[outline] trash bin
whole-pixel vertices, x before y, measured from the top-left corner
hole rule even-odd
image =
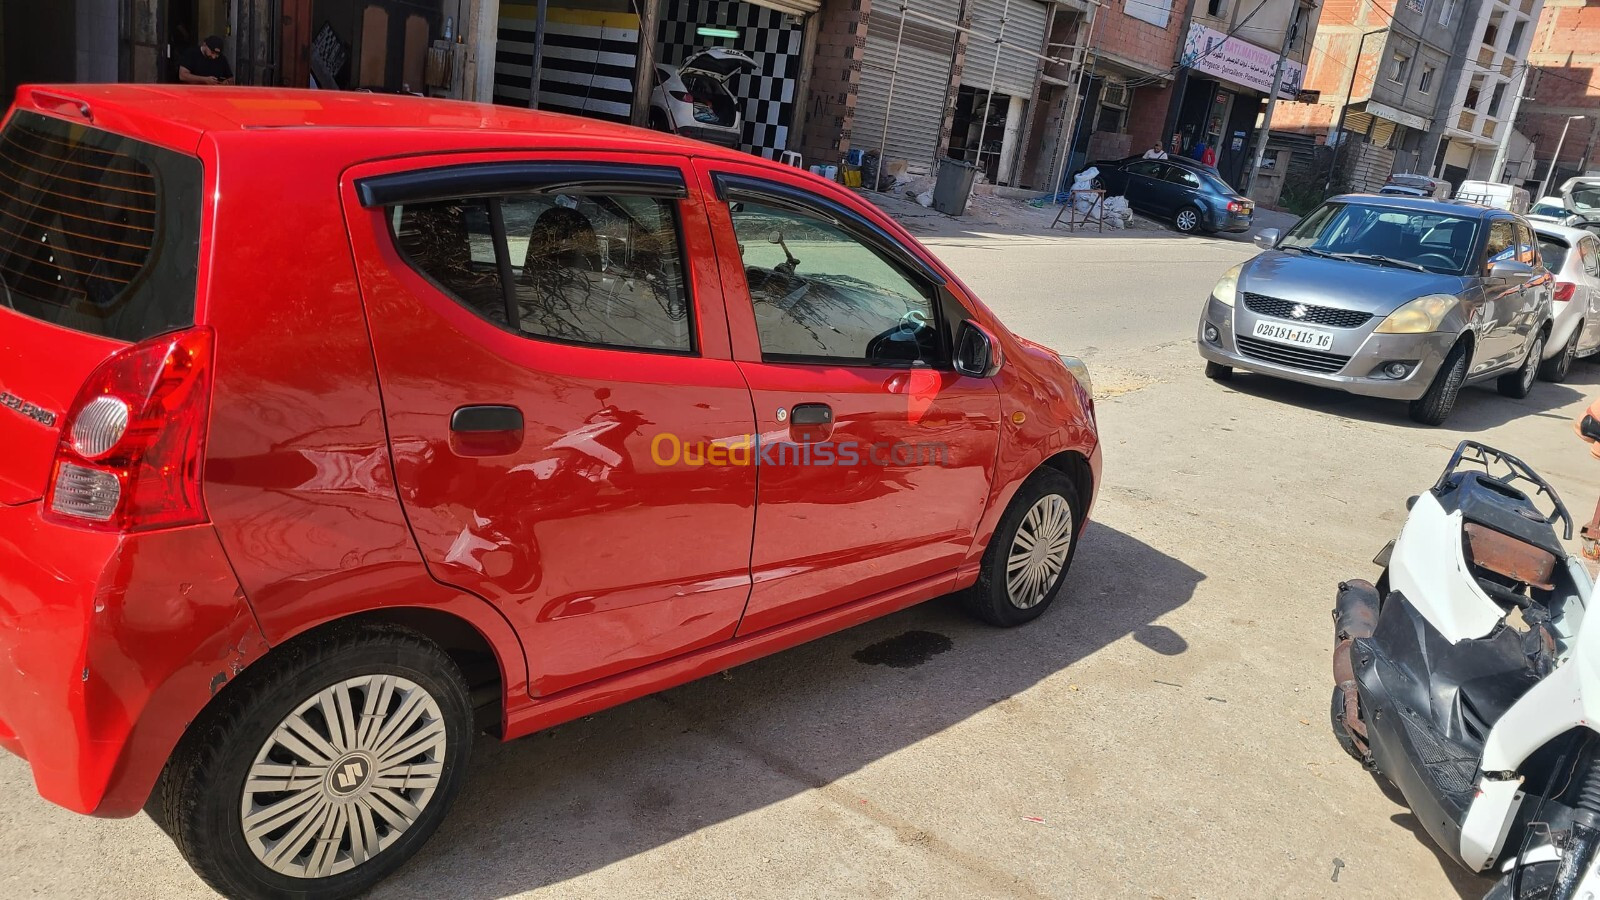
[[[946,158],[940,160],[933,197],[933,207],[938,211],[947,215],[956,216],[963,214],[971,195],[978,169],[975,165],[962,161]]]

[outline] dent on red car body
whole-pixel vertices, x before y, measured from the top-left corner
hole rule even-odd
[[[992,535],[1019,485],[1044,466],[1072,474],[1086,518],[1101,466],[1091,400],[1053,352],[1011,334],[953,274],[895,222],[834,183],[739,154],[600,122],[466,104],[295,91],[80,85],[19,91],[17,107],[46,119],[99,129],[199,163],[190,219],[196,249],[192,322],[210,338],[200,478],[204,521],[144,531],[117,530],[44,512],[75,396],[91,371],[144,335],[122,340],[0,309],[0,350],[40,365],[1,364],[0,439],[15,450],[0,466],[0,746],[27,757],[42,796],[78,812],[125,816],[139,809],[187,726],[280,646],[352,617],[426,627],[449,622],[450,649],[488,659],[502,736],[510,738],[700,676],[974,583]],[[465,308],[398,247],[392,208],[362,193],[370,180],[433,169],[537,164],[648,166],[669,185],[692,332],[688,352],[652,352],[530,337]],[[946,329],[970,319],[995,341],[1004,363],[993,377],[962,375],[952,367],[812,364],[764,356],[738,237],[718,184],[731,175],[827,203],[929,284]],[[829,466],[706,465],[659,458],[664,434],[677,449],[837,442],[941,449],[934,463],[912,457]],[[22,414],[23,401],[62,420]]]

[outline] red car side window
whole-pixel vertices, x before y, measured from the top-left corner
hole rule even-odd
[[[852,364],[944,364],[945,358],[934,289],[911,276],[871,247],[831,222],[796,211],[746,202],[732,214],[764,358],[786,360],[821,360]]]
[[[654,197],[538,194],[391,205],[388,216],[396,244],[409,264],[456,300],[494,323],[532,337],[580,344],[689,354],[695,350],[688,290],[674,201]]]

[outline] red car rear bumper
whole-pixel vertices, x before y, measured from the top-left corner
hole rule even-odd
[[[39,795],[70,810],[104,816],[129,816],[141,808],[184,728],[222,686],[263,652],[266,646],[212,528],[207,525],[128,535],[88,532],[43,521],[38,503],[0,507],[0,746],[29,760]]]

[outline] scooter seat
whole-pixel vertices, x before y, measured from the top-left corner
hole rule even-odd
[[[1485,473],[1473,471],[1455,473],[1437,493],[1438,501],[1447,513],[1459,509],[1465,521],[1504,535],[1543,551],[1550,555],[1552,565],[1566,558],[1566,552],[1553,527],[1546,517],[1523,492]]]

